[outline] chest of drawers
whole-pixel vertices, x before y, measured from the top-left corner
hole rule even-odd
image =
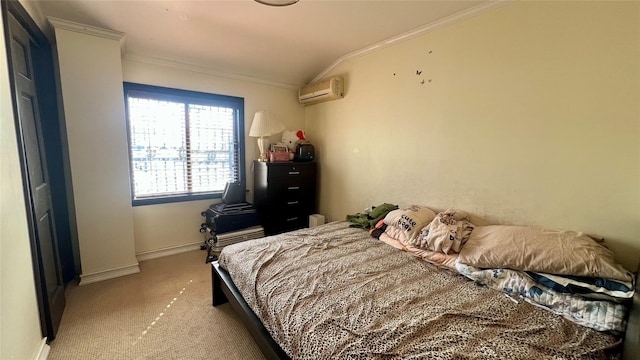
[[[308,226],[308,216],[316,211],[316,186],[317,166],[316,162],[264,162],[254,161],[254,203],[260,215],[266,236],[302,228]]]

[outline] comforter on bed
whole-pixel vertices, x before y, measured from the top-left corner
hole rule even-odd
[[[494,289],[479,286],[459,274],[435,266],[369,237],[365,230],[349,228],[346,221],[226,246],[219,258],[220,265],[227,270],[244,298],[285,352],[294,359],[349,359],[354,358],[453,359],[535,359],[616,358],[622,340],[613,334],[595,331],[522,301],[516,303]]]
[[[606,330],[624,332],[626,325],[627,308],[625,304],[605,300],[587,299],[555,291],[537,282],[524,272],[510,269],[480,269],[456,262],[456,268],[461,274],[490,287],[522,299],[535,305],[541,306],[554,313],[564,317],[581,325],[586,326],[602,331]]]

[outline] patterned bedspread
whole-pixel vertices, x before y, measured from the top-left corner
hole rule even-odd
[[[516,301],[493,289],[479,286],[459,274],[437,267],[370,237],[365,230],[350,228],[345,221],[227,246],[220,255],[219,264],[227,270],[244,298],[285,352],[294,359],[374,359],[391,358],[414,359],[539,359],[616,358],[621,348],[621,339],[613,334],[595,331],[523,301]]]

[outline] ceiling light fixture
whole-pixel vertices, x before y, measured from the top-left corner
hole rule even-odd
[[[257,2],[265,5],[274,6],[287,6],[292,5],[298,2],[300,0],[254,0]]]

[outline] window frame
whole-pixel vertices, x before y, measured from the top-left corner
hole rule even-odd
[[[236,109],[237,113],[234,120],[234,126],[236,130],[234,134],[234,139],[238,144],[238,154],[237,165],[238,181],[246,184],[244,121],[244,98],[210,93],[209,93],[128,82],[123,82],[128,153],[129,173],[132,206],[138,206],[200,200],[221,198],[224,190],[216,191],[178,194],[158,195],[141,198],[135,198],[134,165],[132,158],[131,129],[129,115],[129,92],[148,94],[152,99],[173,101],[197,105],[216,106],[222,106]]]

